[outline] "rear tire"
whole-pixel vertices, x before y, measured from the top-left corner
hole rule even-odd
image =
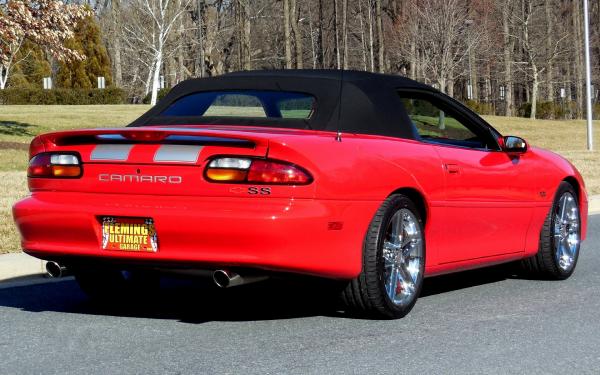
[[[349,310],[358,314],[373,318],[383,318],[392,319],[404,317],[413,307],[422,288],[425,262],[425,242],[422,218],[415,204],[407,196],[400,194],[394,194],[387,198],[380,207],[371,222],[363,246],[363,269],[357,278],[349,282],[342,293],[342,300]]]
[[[543,225],[540,236],[539,247],[537,254],[521,261],[521,267],[525,272],[527,276],[538,278],[554,280],[564,280],[571,276],[575,269],[579,254],[580,244],[581,222],[577,194],[572,185],[563,181],[557,190],[552,207]]]
[[[106,303],[109,302],[123,302],[143,299],[159,288],[160,282],[160,276],[156,273],[140,271],[126,271],[111,269],[93,269],[89,268],[81,269],[77,268],[74,272],[75,279],[84,293],[93,300]]]

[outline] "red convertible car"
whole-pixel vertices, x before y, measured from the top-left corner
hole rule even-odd
[[[567,279],[575,269],[581,242],[586,236],[587,198],[584,183],[576,168],[557,154],[530,146],[520,137],[504,136],[463,105],[428,86],[402,77],[359,72],[306,70],[245,72],[181,82],[157,105],[127,127],[56,132],[38,136],[31,142],[28,181],[31,194],[14,205],[14,218],[22,236],[22,247],[27,254],[50,261],[47,269],[56,276],[66,269],[73,273],[83,290],[94,297],[135,294],[151,287],[162,271],[212,270],[215,284],[226,288],[274,276],[309,275],[340,282],[342,298],[349,309],[371,317],[398,318],[409,312],[419,295],[424,277],[515,261],[530,275],[548,279]]]

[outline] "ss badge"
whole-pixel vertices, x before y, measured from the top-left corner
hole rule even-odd
[[[247,191],[249,195],[270,195],[271,193],[271,188],[269,187],[249,187]]]

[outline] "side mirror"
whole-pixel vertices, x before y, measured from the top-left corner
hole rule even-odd
[[[502,150],[506,152],[513,153],[523,153],[527,151],[528,147],[527,142],[523,139],[519,137],[513,136],[506,136],[501,139]]]

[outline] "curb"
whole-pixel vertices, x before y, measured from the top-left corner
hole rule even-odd
[[[30,256],[24,253],[9,253],[0,255],[0,284],[6,282],[22,279],[26,277],[43,277],[45,274],[45,262],[39,259]]]
[[[588,214],[600,214],[600,195],[593,195],[588,197]]]

